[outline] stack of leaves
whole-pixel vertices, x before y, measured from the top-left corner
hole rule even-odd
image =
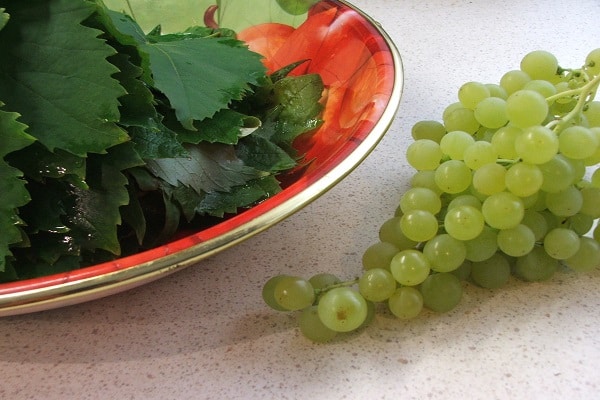
[[[184,224],[206,225],[206,218],[218,218],[252,205],[281,190],[276,174],[297,166],[300,155],[295,153],[291,143],[297,136],[310,133],[320,125],[322,82],[318,75],[286,76],[291,67],[268,76],[259,55],[252,52],[228,30],[193,27],[181,33],[162,34],[159,26],[146,34],[131,17],[106,8],[100,0],[34,0],[22,2],[0,1],[0,282],[21,279],[74,269],[153,247],[171,238]]]

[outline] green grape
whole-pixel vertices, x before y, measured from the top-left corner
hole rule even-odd
[[[543,173],[537,165],[521,162],[515,164],[508,169],[505,176],[505,180],[506,188],[512,193],[520,197],[527,197],[535,194],[540,190],[543,183]]]
[[[579,250],[581,242],[579,236],[572,230],[564,228],[554,228],[548,232],[543,241],[543,246],[546,253],[554,259],[563,260],[570,258]]]
[[[462,296],[462,285],[459,279],[451,273],[436,273],[431,275],[420,285],[420,291],[423,297],[423,302],[424,306],[435,312],[447,312],[455,308],[458,304]]]
[[[556,94],[557,90],[555,85],[549,81],[545,80],[537,79],[528,82],[522,89],[536,91],[546,98],[550,97]]]
[[[593,232],[593,238],[598,242],[600,242],[600,224],[597,224]]]
[[[567,188],[572,184],[575,178],[575,170],[573,165],[563,156],[559,154],[555,156],[547,162],[539,166],[543,176],[543,182],[541,188],[542,191],[550,193],[558,192]]]
[[[524,214],[524,205],[522,200],[514,194],[507,192],[501,192],[489,196],[483,203],[481,211],[487,224],[492,227],[498,229],[507,229],[515,227],[520,224]]]
[[[438,222],[435,216],[429,212],[421,210],[413,210],[401,216],[400,223],[402,231],[407,238],[416,242],[424,242],[434,237],[438,230]]]
[[[593,218],[600,218],[600,188],[590,186],[581,189],[580,194],[581,192],[583,202],[580,211],[582,213],[588,215]]]
[[[500,85],[506,92],[508,96],[517,91],[522,89],[531,79],[528,74],[520,70],[512,70],[507,72],[501,77],[500,81]]]
[[[591,180],[591,184],[593,187],[600,188],[600,168],[597,168],[592,174]]]
[[[475,196],[468,194],[463,194],[455,197],[448,203],[447,208],[449,210],[455,207],[464,206],[471,206],[477,209],[481,209],[482,201]]]
[[[393,244],[388,242],[377,242],[368,247],[363,253],[362,258],[362,265],[365,270],[375,269],[376,268],[389,269],[392,258],[401,250]]]
[[[599,144],[596,135],[588,128],[581,126],[571,126],[564,129],[559,136],[559,151],[567,157],[574,159],[584,159],[592,156],[595,152]]]
[[[474,111],[470,109],[463,107],[455,107],[452,111],[444,114],[443,118],[443,122],[447,132],[456,131],[463,131],[468,133],[473,134],[479,129],[480,125],[476,119],[474,115]]]
[[[390,267],[391,272],[396,281],[402,285],[409,286],[414,286],[419,284],[425,280],[429,274],[431,269],[431,265],[429,261],[422,252],[414,249],[407,249],[409,250],[404,250],[395,255],[391,262]]]
[[[423,249],[423,253],[430,263],[432,271],[441,272],[449,272],[454,270],[460,266],[465,260],[467,250],[465,244],[461,241],[452,237],[448,234],[440,234],[427,242]]]
[[[366,301],[358,292],[347,287],[338,287],[328,291],[320,298],[317,309],[319,318],[326,327],[337,332],[348,332],[357,329],[363,324],[366,319],[368,311],[368,306]]]
[[[460,87],[458,93],[458,98],[460,102],[464,107],[472,110],[483,100],[491,96],[490,90],[484,84],[477,82],[467,82]]]
[[[498,97],[488,97],[479,102],[474,109],[474,117],[484,127],[495,129],[499,128],[507,124],[508,120],[506,109],[506,100]]]
[[[571,183],[575,185],[579,183],[585,176],[587,172],[586,166],[583,160],[576,160],[571,158],[565,157],[565,156],[561,154],[560,156],[564,157],[566,161],[572,165],[574,173],[573,181]]]
[[[466,259],[475,262],[483,261],[494,255],[498,249],[498,243],[497,241],[498,231],[485,225],[482,231],[477,237],[464,242],[466,249]]]
[[[279,5],[283,10],[289,14],[294,15],[299,15],[307,13],[314,4],[318,2],[317,0],[276,0]]]
[[[559,139],[553,131],[544,126],[531,126],[524,129],[522,133],[515,140],[515,149],[518,156],[525,162],[532,164],[543,164],[549,162],[557,153],[559,149]]]
[[[548,231],[560,226],[562,223],[562,218],[558,217],[548,210],[544,209],[545,210],[540,211],[540,213],[546,221]]]
[[[447,155],[452,159],[457,160],[462,160],[465,149],[469,146],[476,142],[472,135],[468,133],[463,131],[458,130],[456,131],[450,131],[441,139],[440,143],[440,147],[443,153]]]
[[[444,125],[437,121],[431,120],[422,120],[424,121],[419,121],[412,126],[411,133],[413,140],[427,139],[431,140],[435,142],[439,143],[442,138],[446,133]]]
[[[392,244],[400,250],[411,248],[415,247],[418,242],[410,239],[403,233],[401,223],[402,216],[397,216],[391,218],[387,220],[380,226],[379,233],[379,239],[383,242],[387,242]]]
[[[531,252],[524,256],[517,258],[514,268],[515,275],[521,279],[527,281],[543,281],[551,278],[558,268],[559,264],[557,260],[549,256],[541,246],[535,246]]]
[[[444,219],[444,228],[449,235],[456,239],[465,241],[474,239],[482,232],[485,224],[484,217],[480,210],[471,206],[458,206],[448,210]]]
[[[466,280],[470,277],[472,265],[472,261],[468,260],[465,260],[458,268],[450,272],[454,275],[460,280],[462,281]]]
[[[497,97],[505,100],[509,96],[504,88],[497,84],[489,83],[485,84],[485,85],[488,89],[490,92],[490,96],[493,97]]]
[[[499,288],[506,284],[510,278],[511,270],[510,265],[506,257],[500,253],[496,253],[489,258],[485,260],[477,262],[472,262],[470,278],[478,285],[484,288],[493,289]]]
[[[583,197],[580,191],[575,186],[569,186],[568,188],[559,192],[546,194],[546,205],[549,211],[550,211],[555,215],[561,217],[567,217],[575,215],[580,211],[583,204]]]
[[[439,195],[444,192],[436,185],[435,180],[435,170],[423,170],[421,171],[417,171],[411,178],[410,183],[411,187],[423,187],[431,190]]]
[[[288,277],[288,275],[278,275],[269,279],[264,285],[262,291],[262,297],[265,303],[271,308],[277,311],[288,311],[278,303],[275,298],[275,293],[274,293],[276,285],[284,278]]]
[[[523,128],[540,125],[547,117],[549,109],[548,105],[544,97],[536,91],[523,89],[513,93],[506,99],[506,114],[509,121],[516,126]]]
[[[527,226],[532,231],[534,235],[535,241],[541,241],[544,237],[548,231],[548,224],[546,220],[543,215],[539,212],[535,210],[531,209],[526,209],[521,223]]]
[[[533,248],[535,244],[535,236],[532,230],[524,224],[520,224],[513,228],[503,229],[499,231],[497,236],[498,246],[504,253],[510,256],[517,257],[522,256],[530,252]]]
[[[454,194],[465,191],[471,184],[472,176],[471,170],[467,167],[463,161],[455,160],[449,160],[442,163],[437,169],[434,176],[436,184],[440,189],[447,193]]]
[[[506,168],[499,164],[491,163],[482,166],[474,172],[472,179],[473,187],[480,193],[487,196],[497,193],[502,192],[506,189],[506,174],[507,172]]]
[[[535,50],[525,55],[522,59],[520,65],[521,70],[525,72],[533,79],[551,80],[557,73],[558,69],[558,62],[555,56],[549,52],[541,50]]]
[[[309,278],[309,282],[315,290],[323,289],[336,284],[340,283],[342,281],[338,277],[330,273],[319,273]]]
[[[586,107],[583,111],[583,114],[586,118],[589,127],[600,127],[600,101],[593,101],[588,103]]]
[[[495,163],[498,157],[498,156],[491,143],[484,141],[477,141],[466,148],[463,155],[463,159],[466,165],[472,170],[476,170],[483,166],[488,164]]]
[[[591,51],[587,56],[585,62],[585,68],[588,73],[592,75],[596,75],[600,74],[600,47]]]
[[[273,292],[273,296],[277,304],[278,304],[285,310],[293,311],[303,309],[312,305],[315,300],[315,290],[307,280],[299,277],[287,276],[279,280],[275,286]]]
[[[600,163],[600,146],[598,146],[595,151],[594,154],[589,157],[585,158],[583,161],[584,165],[589,166],[594,166]],[[600,143],[600,126],[593,126],[590,130],[596,137],[599,143]],[[599,110],[596,110],[598,114],[596,115],[600,115],[600,102],[593,102],[599,104]],[[590,126],[592,126],[591,123]]]
[[[367,315],[365,319],[358,329],[360,329],[369,325],[370,325],[374,318],[376,312],[375,303],[374,303],[370,301],[366,301],[367,307]]]
[[[519,158],[515,148],[515,142],[517,137],[522,134],[522,129],[515,126],[506,126],[498,129],[493,135],[491,141],[492,146],[500,158],[511,160]]]
[[[388,270],[380,268],[376,268],[365,271],[361,277],[360,276],[358,285],[360,294],[367,300],[373,302],[379,302],[387,300],[396,290],[396,280]]]
[[[428,139],[421,139],[415,141],[408,146],[406,153],[407,162],[416,170],[435,170],[439,165],[443,155],[442,151],[438,143]]]
[[[403,194],[400,200],[400,207],[403,213],[415,210],[422,210],[427,211],[435,215],[441,210],[442,203],[440,197],[433,190],[426,188],[418,187],[416,188],[411,188]]]
[[[416,317],[421,313],[423,306],[423,297],[420,291],[413,287],[405,286],[397,289],[388,300],[388,306],[393,315],[401,319],[410,319]]]
[[[538,206],[539,205],[538,203],[540,195],[541,192],[538,191],[529,196],[521,197],[523,201],[524,207],[526,209],[532,209]]]
[[[456,110],[458,109],[462,109],[466,108],[459,102],[456,102],[447,106],[444,110],[442,114],[442,119],[444,120],[452,113]]]
[[[600,243],[592,238],[586,237],[585,236],[580,238],[580,246],[577,252],[571,257],[566,259],[565,262],[569,268],[579,272],[588,272],[600,267]]]
[[[339,333],[327,327],[321,320],[318,314],[318,306],[311,306],[302,310],[302,311],[299,317],[299,327],[302,334],[311,341],[318,343],[325,343],[330,341],[336,337]]]
[[[569,228],[579,235],[584,235],[588,233],[592,228],[594,224],[594,217],[586,214],[578,213],[568,218],[567,222]],[[584,195],[584,205],[586,200]]]

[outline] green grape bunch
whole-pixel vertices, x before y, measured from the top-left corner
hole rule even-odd
[[[263,288],[263,299],[277,311],[300,311],[300,331],[315,342],[328,342],[340,333],[354,331],[369,324],[377,304],[386,304],[390,313],[403,320],[417,317],[424,308],[441,313],[454,309],[461,301],[465,281],[489,289],[499,289],[513,277],[530,282],[549,280],[560,268],[585,273],[600,267],[600,102],[594,100],[600,83],[600,47],[588,54],[582,67],[575,69],[562,68],[552,53],[542,50],[531,51],[522,58],[519,68],[506,72],[497,83],[467,82],[458,89],[456,102],[445,108],[440,121],[422,120],[413,125],[406,158],[414,173],[392,216],[380,225],[378,240],[365,249],[362,258],[363,271],[359,278],[343,282],[335,276],[325,273],[306,279],[281,275],[271,279]]]

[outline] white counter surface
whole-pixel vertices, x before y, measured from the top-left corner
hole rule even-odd
[[[563,1],[355,0],[354,4],[379,21],[397,45],[404,62],[405,88],[398,116],[385,138],[366,161],[331,191],[285,221],[231,249],[159,281],[111,297],[51,311],[0,319],[0,399],[9,399],[377,399],[600,399],[600,270],[584,275],[561,273],[549,282],[534,284],[511,281],[507,287],[492,291],[468,286],[458,309],[443,315],[428,314],[409,323],[380,317],[367,329],[342,341],[319,346],[301,337],[293,316],[269,311],[260,298],[261,285],[278,272],[309,276],[318,272],[330,272],[349,278],[360,272],[360,257],[365,248],[376,240],[379,225],[391,215],[413,172],[403,157],[413,123],[422,119],[439,119],[445,106],[455,101],[457,88],[466,81],[497,82],[504,72],[518,67],[519,59],[530,50],[545,49],[555,53],[564,67],[579,67],[589,51],[600,46],[600,0]]]

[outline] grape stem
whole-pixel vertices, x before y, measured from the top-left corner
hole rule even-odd
[[[579,95],[577,103],[573,109],[566,115],[560,119],[556,119],[548,123],[545,127],[552,129],[556,132],[560,132],[570,121],[582,112],[589,99],[593,99],[600,83],[600,74],[589,81],[583,86],[579,88],[570,90],[551,96],[546,99],[549,102],[568,96],[574,96]]]
[[[319,289],[315,289],[315,295],[318,296],[323,293],[332,289],[342,287],[349,287],[359,283],[359,278],[354,278],[356,279],[341,282],[324,287]]]

